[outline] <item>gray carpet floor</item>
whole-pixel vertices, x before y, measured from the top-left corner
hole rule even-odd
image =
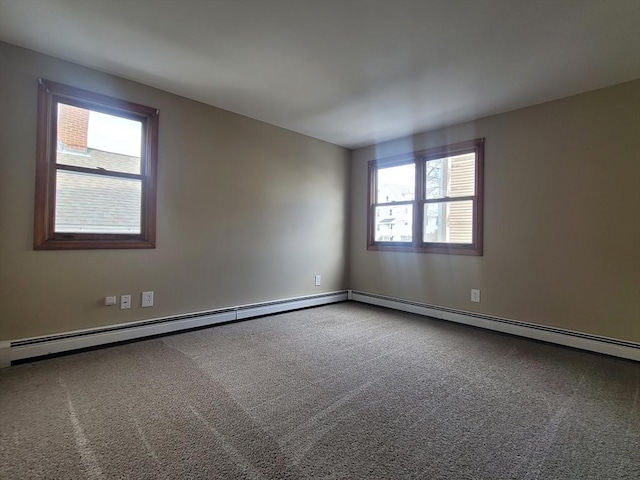
[[[305,479],[640,479],[640,364],[349,302],[299,311],[16,366],[0,371],[0,477],[4,479],[40,478]]]

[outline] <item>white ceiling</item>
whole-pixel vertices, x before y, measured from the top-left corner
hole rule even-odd
[[[640,78],[640,1],[636,0],[503,0],[450,1],[358,0],[237,0],[233,1],[169,0],[0,0],[0,39],[18,45],[108,72],[346,147],[353,148]]]

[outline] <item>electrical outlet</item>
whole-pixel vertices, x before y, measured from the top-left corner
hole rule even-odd
[[[120,298],[120,308],[123,309],[130,309],[131,307],[131,295],[122,295]]]
[[[321,284],[321,275],[315,275],[315,286],[320,286]]]
[[[142,307],[149,307],[153,306],[154,300],[154,292],[152,291],[144,291],[146,292],[142,292],[141,308]]]
[[[480,290],[478,289],[472,289],[471,292],[471,301],[479,303],[480,301]]]
[[[111,306],[116,304],[116,296],[106,296],[104,300],[104,305],[107,306]]]

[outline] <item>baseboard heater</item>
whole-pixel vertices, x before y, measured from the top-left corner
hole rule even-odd
[[[0,367],[8,367],[12,362],[64,352],[136,339],[186,330],[255,317],[344,301],[348,299],[347,290],[278,300],[173,316],[114,325],[4,342],[0,342]]]
[[[632,342],[556,328],[471,312],[459,310],[402,299],[354,290],[350,290],[348,295],[351,300],[454,322],[543,341],[637,361],[640,361],[640,344]]]

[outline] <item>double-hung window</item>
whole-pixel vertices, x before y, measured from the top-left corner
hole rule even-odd
[[[396,157],[371,161],[369,167],[368,249],[373,250],[410,251],[416,252],[473,255],[482,255],[483,179],[483,164],[484,138],[443,146]]]
[[[153,108],[75,88],[46,80],[40,80],[38,108],[35,216],[34,229],[34,249],[155,248],[158,111]]]

